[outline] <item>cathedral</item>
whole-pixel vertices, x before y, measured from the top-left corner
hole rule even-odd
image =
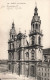
[[[14,73],[20,76],[22,76],[23,79],[23,75],[25,77],[33,77],[33,80],[50,80],[50,48],[43,49],[42,40],[43,36],[41,28],[41,23],[40,16],[38,16],[38,10],[37,6],[35,6],[34,13],[34,14],[31,21],[31,29],[28,36],[29,37],[29,41],[27,40],[27,36],[25,31],[24,35],[20,30],[19,33],[16,33],[14,21],[12,24],[12,26],[9,33],[8,48],[8,60],[0,60],[0,73],[3,73],[1,72],[6,73],[10,74],[8,73],[13,74]]]
[[[24,75],[28,77],[28,76],[32,76],[35,77],[37,73],[37,65],[40,60],[40,63],[43,59],[43,53],[42,38],[43,36],[41,28],[41,23],[40,16],[38,16],[38,10],[37,6],[35,6],[34,13],[33,17],[31,21],[31,28],[30,32],[28,36],[29,36],[29,42],[27,41],[27,37],[26,32],[24,35],[23,33],[19,31],[18,35],[17,33],[16,35],[15,25],[13,21],[12,26],[12,27],[10,31],[10,36],[8,42],[8,71],[14,73],[16,73],[18,75]]]

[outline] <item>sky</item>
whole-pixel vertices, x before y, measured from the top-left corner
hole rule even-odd
[[[9,33],[12,26],[12,23],[14,20],[16,32],[17,34],[19,31],[19,27],[21,31],[21,32],[25,33],[25,29],[26,31],[27,37],[29,33],[29,32],[31,29],[31,21],[34,14],[34,9],[36,4],[37,5],[38,11],[38,15],[40,16],[41,22],[41,28],[43,33],[43,37],[42,41],[43,45],[43,48],[50,48],[50,0],[0,0],[0,59],[8,59],[8,45]]]

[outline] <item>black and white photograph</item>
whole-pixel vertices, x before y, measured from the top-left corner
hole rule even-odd
[[[50,80],[50,0],[0,0],[0,80]]]

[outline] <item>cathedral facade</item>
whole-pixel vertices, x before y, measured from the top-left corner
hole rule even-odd
[[[14,21],[12,24],[12,27],[10,31],[10,37],[8,41],[8,68],[9,72],[15,73],[19,75],[24,75],[28,77],[29,76],[34,76],[35,78],[36,74],[37,64],[40,60],[41,62],[43,58],[43,53],[42,46],[43,48],[42,43],[42,39],[43,35],[41,29],[40,25],[41,27],[41,23],[40,16],[38,16],[38,12],[37,5],[34,10],[34,15],[31,22],[31,28],[30,32],[28,36],[29,36],[29,43],[27,40],[27,35],[20,32],[17,34],[16,33]]]

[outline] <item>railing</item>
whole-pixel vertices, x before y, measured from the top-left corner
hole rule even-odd
[[[38,32],[38,33],[42,34],[42,29],[41,31],[39,30],[33,30],[35,31],[30,31],[30,34]]]

